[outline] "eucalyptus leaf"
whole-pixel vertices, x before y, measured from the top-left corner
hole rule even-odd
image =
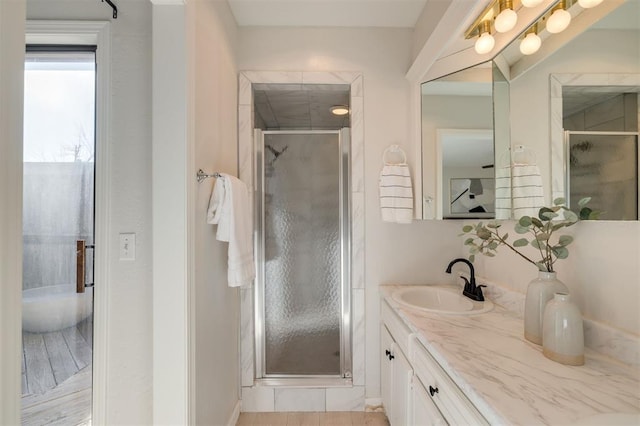
[[[542,228],[544,226],[541,220],[537,219],[539,218],[532,217],[531,219],[533,224],[534,225],[539,228]]]
[[[462,230],[464,233],[468,233],[472,231],[473,230],[473,226],[469,225],[464,225],[466,226],[463,226]]]
[[[489,244],[488,248],[492,250],[496,250],[499,244],[497,241],[493,241]]]
[[[486,240],[490,238],[492,233],[485,228],[483,228],[477,231],[477,233],[478,237],[484,240]]]
[[[583,207],[580,211],[579,216],[581,220],[588,220],[591,213],[592,213],[592,209],[591,209],[587,207]]]
[[[528,232],[529,232],[529,228],[521,226],[519,223],[517,223],[514,228],[515,232],[519,234],[524,234]]]
[[[570,222],[573,223],[577,222],[579,219],[575,212],[569,210],[565,212],[565,220]]]
[[[473,254],[471,254],[468,259],[469,259],[469,261],[473,263],[475,259],[475,255]]]
[[[531,226],[532,222],[532,218],[529,216],[523,216],[519,219],[518,224],[523,227],[527,227]]]
[[[480,251],[478,247],[476,245],[475,247],[471,247],[469,251],[470,251],[471,254],[475,254],[479,252]]]
[[[554,203],[555,206],[562,206],[566,204],[566,202],[565,198],[561,197],[554,199],[553,203]]]
[[[514,247],[523,247],[528,245],[529,243],[529,241],[525,238],[521,238],[519,239],[514,241],[513,244]]]
[[[598,212],[594,211],[589,214],[588,220],[595,220],[599,219],[600,215],[604,213],[605,212]]]
[[[533,239],[530,243],[530,245],[537,249],[541,249],[543,246],[539,240],[535,239]]]
[[[555,254],[558,259],[566,259],[569,255],[568,249],[564,247],[560,246],[556,246],[552,248],[552,252]]]
[[[559,244],[562,246],[566,246],[573,242],[573,237],[568,235],[561,235],[559,239]]]
[[[550,237],[550,234],[546,233],[541,233],[535,236],[538,241],[548,241]]]
[[[491,252],[487,252],[483,254],[487,256],[490,257],[495,257],[495,254]]]
[[[545,215],[548,214],[555,214],[552,209],[551,209],[547,207],[543,207],[539,209],[538,215],[539,219],[546,222],[546,221],[551,220]]]
[[[556,212],[550,210],[548,211],[542,212],[542,209],[540,212],[541,219],[547,221],[551,220],[559,216],[558,215]]]
[[[581,199],[578,201],[578,206],[582,208],[583,207],[590,202],[592,198],[590,197],[586,197]]]

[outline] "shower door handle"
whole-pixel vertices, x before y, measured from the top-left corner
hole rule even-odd
[[[76,243],[76,293],[84,293],[85,289],[85,274],[86,252],[86,247],[85,240],[77,240]]]
[[[86,258],[86,249],[92,249],[96,246],[86,244],[85,240],[76,240],[76,293],[84,293],[87,286],[91,286],[94,284],[88,284],[85,282]]]

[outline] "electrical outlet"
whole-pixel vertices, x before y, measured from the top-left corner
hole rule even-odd
[[[136,250],[135,233],[120,233],[119,236],[119,256],[120,260],[132,261],[135,260]]]

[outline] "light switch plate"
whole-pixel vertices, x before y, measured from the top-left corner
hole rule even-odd
[[[135,260],[136,252],[136,246],[135,237],[136,237],[135,233],[119,233],[119,256],[120,260],[132,261]]]

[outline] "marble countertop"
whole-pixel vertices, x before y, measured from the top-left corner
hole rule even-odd
[[[589,350],[585,352],[585,365],[577,367],[563,365],[550,360],[543,356],[541,347],[523,339],[523,322],[515,314],[497,305],[488,313],[467,316],[457,315],[432,314],[412,309],[399,304],[390,296],[396,288],[407,286],[380,286],[382,296],[406,324],[468,398],[491,424],[514,424],[531,425],[536,424],[569,425],[602,413],[640,413],[640,371]]]

